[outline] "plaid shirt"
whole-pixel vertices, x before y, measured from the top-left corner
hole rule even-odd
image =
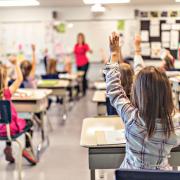
[[[137,169],[169,169],[170,167],[168,163],[168,159],[170,156],[171,149],[180,145],[180,114],[176,114],[173,118],[174,125],[175,129],[175,133],[171,135],[169,139],[166,138],[159,118],[157,121],[154,135],[148,139],[147,136],[147,129],[144,121],[139,115],[138,109],[133,106],[130,101],[127,97],[125,93],[121,84],[120,77],[119,64],[107,64],[104,71],[106,77],[107,91],[107,95],[110,99],[111,103],[116,109],[119,115],[122,119],[125,125],[125,135],[127,143],[126,144],[126,153],[125,158],[120,168]],[[137,57],[135,65],[140,70],[142,63],[142,59]]]

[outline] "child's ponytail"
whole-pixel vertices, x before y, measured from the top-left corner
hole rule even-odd
[[[5,66],[1,64],[0,67],[0,100],[3,100],[3,94],[5,86],[5,82],[7,77],[7,71]]]

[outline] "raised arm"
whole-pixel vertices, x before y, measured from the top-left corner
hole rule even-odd
[[[15,70],[17,77],[15,81],[13,83],[9,88],[9,89],[11,93],[12,94],[16,92],[16,91],[20,86],[23,80],[23,76],[18,62],[17,61],[16,57],[15,56],[11,56],[9,59],[11,63],[15,66]]]
[[[135,118],[131,118],[136,114],[136,110],[133,106],[130,101],[127,97],[125,92],[121,84],[120,76],[121,76],[119,68],[119,37],[114,33],[113,33],[109,40],[110,42],[111,58],[110,63],[107,64],[105,68],[104,72],[106,76],[107,95],[109,98],[111,103],[116,109],[118,113],[123,120],[125,124],[126,124]]]
[[[143,57],[142,59],[141,50],[141,39],[140,35],[136,35],[135,37],[134,44],[135,48],[134,63],[134,70],[135,74],[138,74],[141,69],[145,67]]]
[[[30,77],[34,79],[35,75],[36,67],[36,47],[33,43],[31,47],[32,49],[32,69],[30,73]]]

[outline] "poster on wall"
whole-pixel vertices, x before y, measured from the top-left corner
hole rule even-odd
[[[162,47],[164,48],[168,48],[169,50],[170,46],[170,42],[162,42]]]
[[[160,35],[160,25],[158,20],[151,20],[150,29],[150,37],[159,37]]]
[[[144,30],[142,31],[141,32],[141,39],[144,43],[145,42],[149,41],[149,31]]]
[[[145,56],[150,56],[151,54],[150,47],[150,43],[141,43],[142,55]]]
[[[171,32],[171,37],[170,35],[171,40],[170,47],[171,50],[177,50],[178,49],[179,41],[179,31],[173,30]]]
[[[125,29],[125,21],[123,20],[118,20],[117,25],[117,30],[122,31],[126,30]]]
[[[161,37],[162,42],[170,42],[170,32],[168,31],[163,31]]]
[[[162,31],[165,31],[168,30],[166,31],[171,30],[171,24],[167,24],[163,23],[161,27]]]

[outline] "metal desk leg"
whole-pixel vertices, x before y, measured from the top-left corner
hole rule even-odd
[[[95,180],[96,179],[95,176],[95,169],[91,170],[90,171],[90,178],[91,180]]]
[[[40,113],[41,125],[41,141],[37,148],[37,157],[39,161],[40,157],[45,150],[46,150],[49,145],[49,137],[47,135],[45,136],[44,120],[44,112],[42,112]],[[45,144],[46,140],[47,142],[46,147]]]
[[[67,119],[67,113],[66,100],[66,93],[63,97],[63,114],[62,121],[63,119],[62,124],[63,126],[64,124]]]

